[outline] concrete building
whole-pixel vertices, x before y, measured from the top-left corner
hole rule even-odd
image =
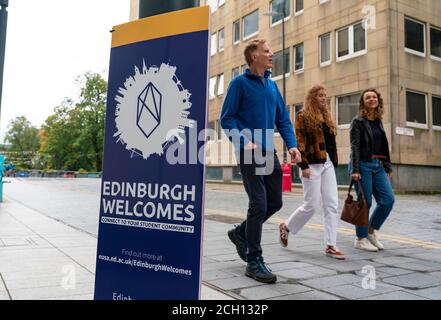
[[[357,112],[360,93],[364,88],[375,87],[382,93],[385,110],[383,121],[390,145],[391,159],[394,166],[393,186],[405,190],[441,190],[441,1],[435,0],[202,0],[200,5],[212,5],[210,75],[209,126],[218,132],[208,144],[207,172],[208,178],[228,180],[240,179],[229,142],[222,135],[219,123],[220,111],[230,80],[246,68],[242,52],[249,39],[264,38],[268,40],[274,52],[272,78],[276,80],[281,90],[283,80],[282,59],[285,59],[286,100],[293,123],[296,111],[301,107],[306,91],[315,84],[322,84],[328,89],[331,111],[338,128],[337,141],[340,165],[336,172],[340,184],[348,184],[347,166],[350,152],[349,125],[352,118]],[[285,53],[282,55],[282,26],[283,4],[285,8]],[[280,159],[283,152],[281,140],[276,132],[277,147]],[[137,18],[137,0],[132,0],[132,19]],[[268,11],[279,12],[280,16],[267,16]],[[298,176],[298,171],[294,170],[294,182]]]

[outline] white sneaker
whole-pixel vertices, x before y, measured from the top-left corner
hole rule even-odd
[[[373,252],[377,252],[378,250],[378,248],[376,246],[372,245],[370,241],[366,238],[361,238],[363,239],[359,240],[356,237],[355,241],[354,246],[357,250],[358,249]]]
[[[367,239],[369,240],[371,244],[378,248],[380,250],[384,250],[384,247],[382,243],[377,240],[375,233],[372,234],[368,234],[368,235]]]

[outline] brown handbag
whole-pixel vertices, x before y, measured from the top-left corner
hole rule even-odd
[[[358,185],[361,195],[361,201],[354,201],[353,197],[350,193],[354,182],[355,181],[351,179],[350,185],[348,193],[347,198],[345,202],[341,216],[341,220],[357,226],[366,227],[368,226],[368,222],[369,212],[367,204],[363,190],[360,182],[358,179]]]

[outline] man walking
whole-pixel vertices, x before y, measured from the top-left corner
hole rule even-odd
[[[254,40],[249,42],[244,51],[245,58],[249,68],[246,72],[231,81],[223,106],[221,114],[221,126],[234,145],[245,189],[249,199],[249,206],[246,220],[236,227],[228,232],[229,238],[235,245],[240,258],[247,262],[246,275],[258,281],[266,283],[275,283],[277,278],[266,265],[262,256],[261,240],[263,223],[282,207],[282,174],[281,167],[274,148],[274,131],[275,125],[286,144],[293,161],[297,163],[301,160],[289,115],[277,86],[269,77],[273,54],[266,40]]]

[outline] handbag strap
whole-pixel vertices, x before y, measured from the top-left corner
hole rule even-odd
[[[362,198],[365,198],[364,192],[361,184],[360,180],[357,180],[358,184],[359,190],[362,196]],[[355,180],[351,179],[349,188],[348,192],[348,196],[350,195],[354,181]]]

